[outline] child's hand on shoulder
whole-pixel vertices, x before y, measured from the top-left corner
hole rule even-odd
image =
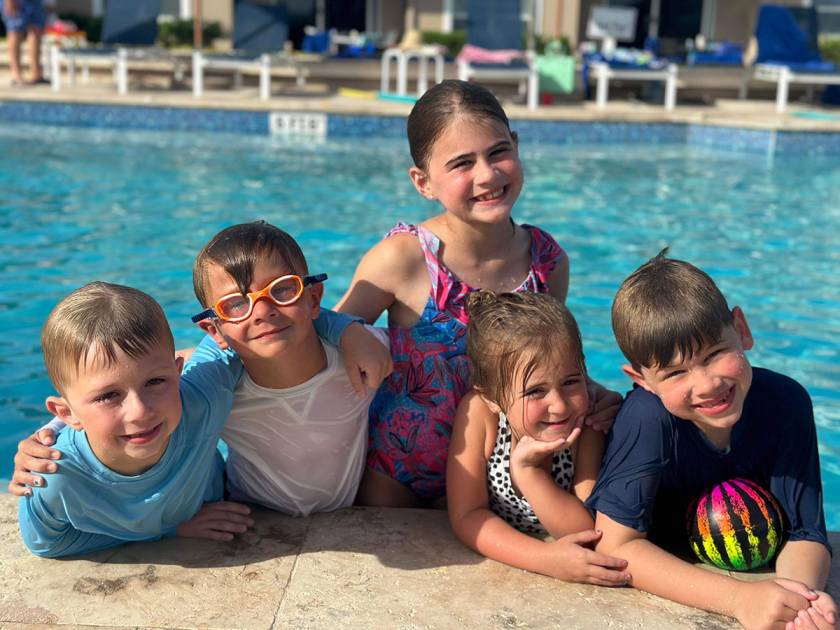
[[[32,473],[55,473],[59,467],[52,461],[61,458],[61,452],[50,447],[55,441],[55,432],[48,428],[44,428],[20,442],[14,460],[14,472],[7,491],[16,496],[30,496],[32,492],[30,486],[42,487],[46,486],[46,481],[41,477]]]
[[[354,389],[359,396],[364,397],[369,387],[371,391],[376,390],[382,382],[393,370],[390,350],[363,326],[357,323],[348,325],[340,340],[343,359],[348,376]]]
[[[218,541],[228,541],[233,539],[235,533],[244,533],[255,523],[250,516],[250,508],[242,504],[224,501],[219,501],[204,504],[197,514],[191,519],[178,526],[177,533],[179,537],[208,539]]]
[[[590,404],[588,413],[584,421],[586,425],[604,433],[608,433],[617,414],[623,400],[622,396],[617,392],[608,390],[598,383],[591,380],[588,383],[588,389]]]
[[[553,577],[566,581],[593,584],[603,586],[626,586],[632,578],[626,570],[627,564],[626,560],[606,555],[589,549],[601,538],[601,532],[596,530],[588,530],[568,535],[547,544],[547,552],[557,570],[551,572]]]

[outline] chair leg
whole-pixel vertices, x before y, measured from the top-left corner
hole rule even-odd
[[[665,110],[672,111],[675,107],[676,102],[677,80],[677,66],[671,63],[668,67],[668,77],[666,80],[665,105]]]
[[[776,106],[776,112],[781,114],[785,111],[788,98],[790,77],[790,70],[786,67],[782,67],[779,76],[777,91]]]
[[[118,94],[123,95],[127,94],[128,90],[128,84],[127,53],[125,49],[119,49],[117,56],[117,65],[116,69],[117,77],[117,88]]]
[[[192,78],[193,96],[196,98],[200,98],[203,93],[203,54],[197,50],[193,52],[192,59]]]
[[[51,89],[56,92],[60,91],[61,84],[60,71],[60,47],[56,44],[54,44],[50,47]]]
[[[594,66],[596,78],[596,106],[600,109],[605,108],[608,98],[608,85],[609,81],[608,70],[605,66],[599,64]]]
[[[260,100],[269,100],[271,91],[271,64],[269,55],[263,54],[260,59]]]

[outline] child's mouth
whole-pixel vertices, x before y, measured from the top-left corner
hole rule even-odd
[[[694,405],[695,410],[705,415],[713,416],[722,414],[729,410],[734,400],[735,385],[733,385],[722,394],[714,399]]]
[[[145,444],[154,440],[159,434],[164,423],[160,423],[146,431],[130,434],[123,435],[122,438],[132,444]]]
[[[502,197],[505,193],[507,189],[507,186],[503,186],[503,187],[496,190],[473,198],[477,202],[487,202],[496,200]]]

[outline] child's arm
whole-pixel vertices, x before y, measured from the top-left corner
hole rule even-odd
[[[575,457],[574,495],[581,501],[585,501],[591,494],[599,473],[604,450],[605,438],[604,434],[589,427],[584,427],[581,436],[578,441]]]
[[[624,563],[583,547],[599,538],[595,532],[580,532],[552,542],[545,542],[517,531],[488,509],[486,468],[487,464],[486,453],[490,437],[489,428],[494,426],[495,417],[476,393],[468,393],[461,402],[455,418],[447,468],[447,497],[450,522],[456,536],[468,546],[489,558],[526,570],[566,580],[613,586],[625,584],[628,578],[622,571]]]
[[[366,253],[357,267],[348,290],[335,307],[338,311],[360,316],[368,323],[373,323],[384,311],[389,310],[389,319],[395,321],[400,325],[406,325],[409,320],[413,322],[420,315],[428,295],[429,280],[422,252],[415,237],[407,234],[395,234],[379,242]],[[402,309],[406,312],[395,312],[393,308]]]
[[[124,544],[128,541],[101,534],[82,531],[74,528],[68,519],[63,518],[62,501],[56,489],[36,491],[33,495],[20,500],[18,513],[21,536],[25,544],[33,554],[43,557],[54,558],[98,551]]]
[[[677,558],[648,541],[643,533],[621,524],[599,512],[594,525],[604,533],[596,547],[598,551],[627,559],[633,587],[683,604],[737,618],[747,628],[764,628],[776,623],[793,622],[799,610],[805,610],[817,596],[806,585],[790,580],[764,580],[757,582],[745,582],[700,568]]]

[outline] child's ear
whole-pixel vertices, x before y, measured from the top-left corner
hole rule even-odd
[[[432,200],[435,198],[429,187],[429,181],[428,174],[423,170],[415,166],[414,166],[409,169],[409,176],[419,194],[427,199]]]
[[[632,381],[644,389],[652,393],[655,393],[651,387],[647,382],[645,377],[641,371],[637,371],[629,364],[624,364],[621,369]]]
[[[196,324],[207,334],[212,337],[219,347],[224,350],[228,348],[229,344],[221,333],[219,327],[217,320],[211,319],[204,319]]]
[[[310,286],[310,302],[312,310],[312,320],[316,319],[320,313],[320,305],[323,295],[324,288],[322,283],[317,283]]]
[[[754,345],[754,340],[750,329],[741,307],[735,306],[732,311],[733,321],[734,327],[739,336],[742,346],[744,350],[750,350]]]
[[[176,356],[175,359],[175,363],[177,371],[180,373],[182,372],[185,361],[183,356]]]
[[[498,414],[502,412],[502,410],[499,405],[491,400],[479,389],[475,387],[481,399],[494,414]]]
[[[514,146],[518,148],[518,136],[517,132],[513,131],[510,132],[510,133],[512,141],[514,145]]]
[[[63,397],[55,396],[49,396],[45,402],[47,410],[54,416],[58,418],[68,426],[78,431],[83,428],[81,424],[75,417],[68,403]]]

